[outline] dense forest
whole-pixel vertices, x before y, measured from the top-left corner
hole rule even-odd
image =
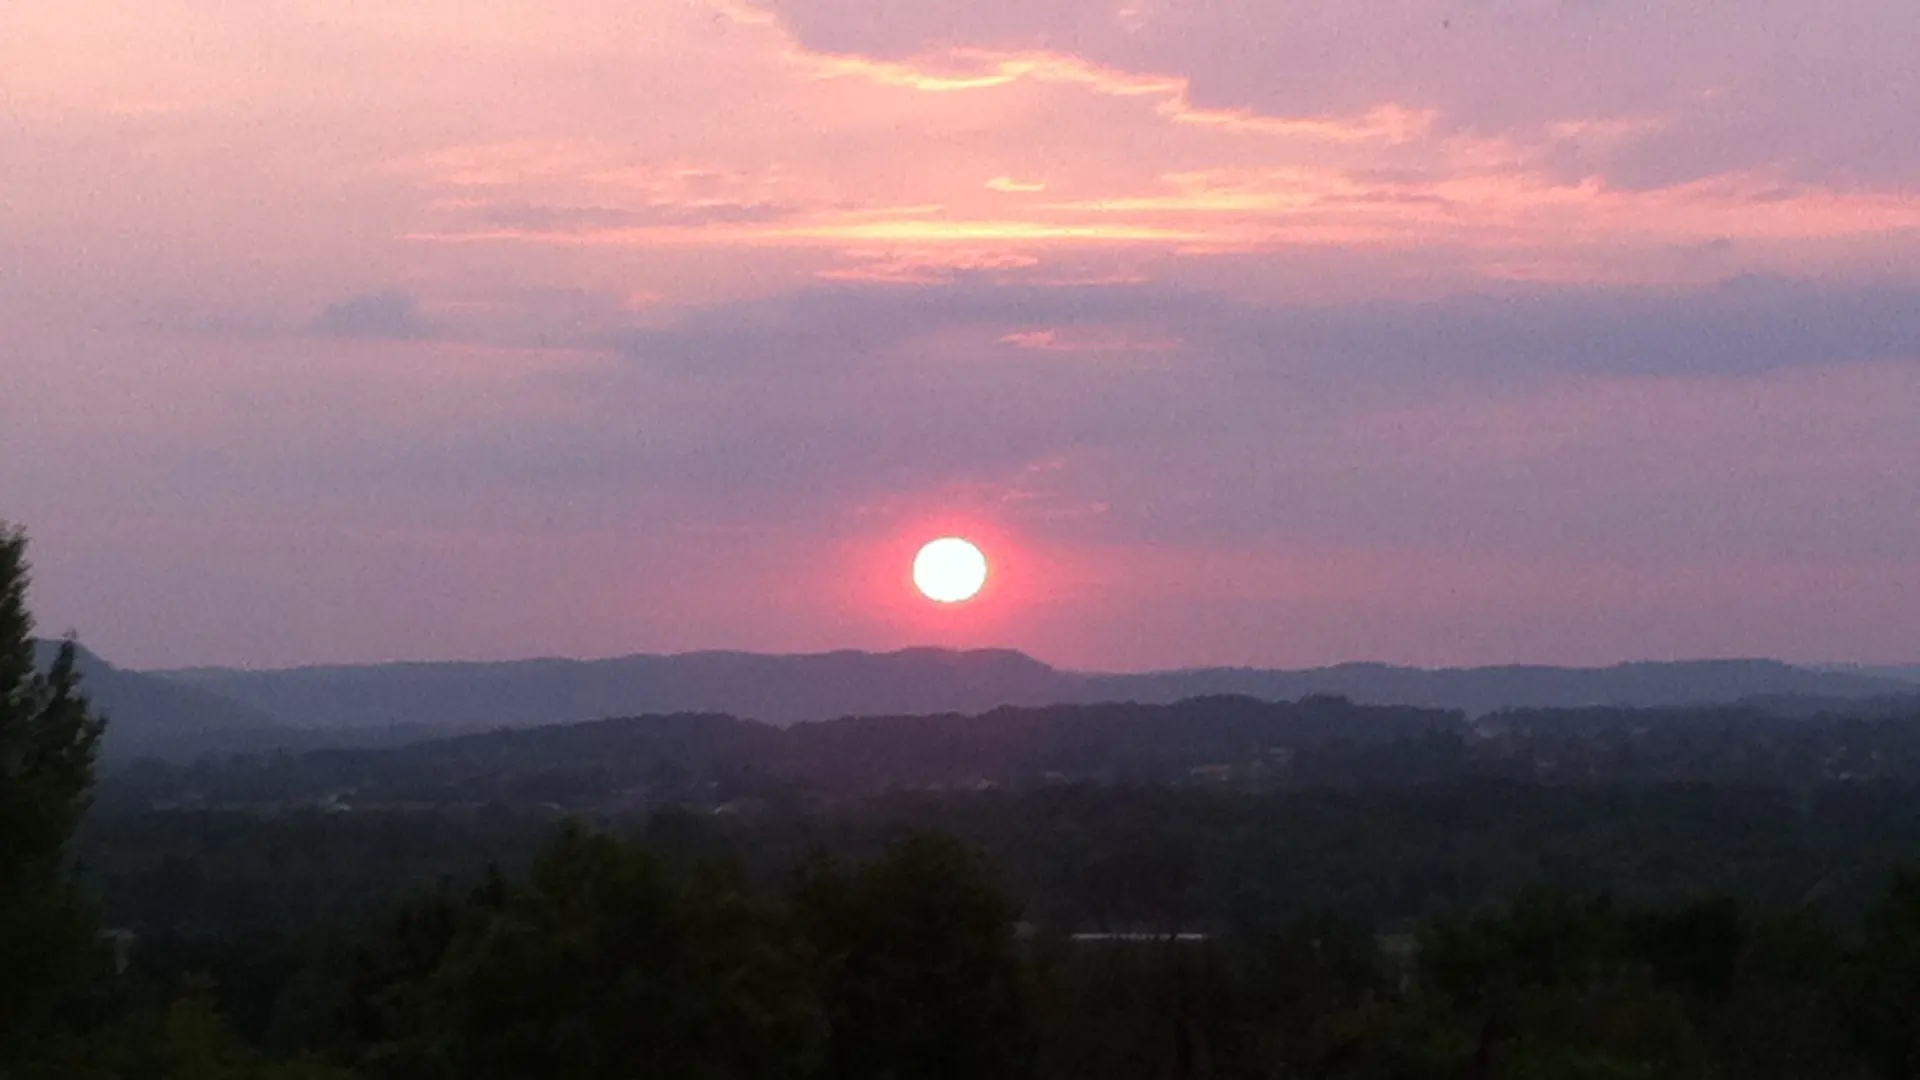
[[[364,749],[237,755],[185,764],[148,761],[95,778],[100,725],[69,646],[38,662],[30,636],[23,539],[0,538],[0,1078],[783,1078],[1373,1077],[1916,1077],[1920,1070],[1920,880],[1903,868],[1920,856],[1920,716],[1897,707],[1513,710],[1484,717],[1317,697],[1284,704],[1221,696],[1164,705],[1078,705],[812,723],[781,729],[711,714],[643,717]]]
[[[653,806],[782,799],[821,804],[901,791],[1027,790],[1064,784],[1212,786],[1247,792],[1338,787],[1377,787],[1472,779],[1558,784],[1689,782],[1809,789],[1834,785],[1920,781],[1920,698],[1793,713],[1757,703],[1692,708],[1508,710],[1471,720],[1459,712],[1392,706],[1364,706],[1328,696],[1278,703],[1214,696],[1167,705],[1111,704],[998,709],[983,714],[854,718],[780,728],[720,715],[680,714],[514,729],[386,747],[204,757],[188,764],[146,758],[105,778],[101,797],[115,807],[332,805],[353,808],[543,803],[578,812],[617,812]]]

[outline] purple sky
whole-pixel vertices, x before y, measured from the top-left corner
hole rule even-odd
[[[1072,667],[1549,662],[1744,655],[1896,662],[1920,656],[1920,5],[1908,0],[1312,0],[576,0],[432,0],[385,6],[314,0],[68,0],[0,6],[0,514],[33,534],[40,622],[137,667],[954,644],[1007,645]],[[907,586],[916,543],[948,531],[979,539],[996,568],[988,593],[959,608],[930,606]]]

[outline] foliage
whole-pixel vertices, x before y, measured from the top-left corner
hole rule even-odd
[[[438,897],[404,909],[387,941],[367,956],[350,995],[359,1063],[370,1076],[490,1078],[671,1076],[714,1079],[803,1075],[821,1028],[803,958],[774,907],[747,894],[733,877],[714,868],[678,876],[636,846],[570,827],[541,856],[523,885],[493,877],[460,902]]]
[[[79,688],[74,643],[61,644],[48,670],[39,670],[26,597],[29,577],[24,534],[0,525],[0,973],[0,1072],[27,1052],[27,1046],[59,1024],[62,1005],[83,986],[100,957],[93,913],[72,881],[65,853],[67,842],[86,806],[100,726]]]
[[[1856,1034],[1878,1076],[1886,1078],[1908,1078],[1920,1073],[1920,873],[1904,872],[1896,876],[1866,920],[1850,1013]]]
[[[980,855],[947,838],[921,834],[902,841],[877,860],[850,872],[822,857],[805,866],[793,888],[793,905],[801,928],[816,953],[817,979],[830,1030],[823,1080],[960,1080],[989,1077],[1017,1078],[1031,1074],[1034,1048],[1020,959],[1014,941],[1014,911]]]

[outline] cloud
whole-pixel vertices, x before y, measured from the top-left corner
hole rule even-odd
[[[322,335],[342,338],[413,339],[429,337],[435,332],[433,326],[421,316],[416,298],[406,291],[391,290],[358,295],[328,304],[313,324],[313,330]]]
[[[1920,369],[1920,289],[1841,287],[1787,279],[1735,279],[1702,290],[1520,285],[1420,302],[1262,303],[1152,283],[1048,286],[959,279],[935,284],[840,283],[698,308],[662,325],[620,330],[617,297],[560,293],[486,298],[492,336],[508,342],[596,311],[611,357],[535,367],[504,398],[527,404],[419,439],[400,435],[329,449],[325,483],[402,490],[533,491],[559,504],[621,490],[697,522],[839,514],[905,492],[978,492],[987,503],[1037,461],[1067,461],[1050,491],[1017,511],[1045,516],[1062,506],[1111,505],[1110,527],[1165,543],[1258,536],[1272,496],[1323,506],[1403,483],[1450,440],[1474,443],[1484,433],[1456,428],[1447,416],[1483,402],[1560,396],[1587,382],[1649,389],[1614,396],[1650,410],[1675,386],[1714,383],[1716,408],[1746,385],[1811,378],[1875,363]],[[1332,517],[1398,536],[1397,496]],[[1441,432],[1429,450],[1395,443],[1396,415]],[[305,465],[259,481],[260,489],[295,490]],[[1364,461],[1359,488],[1342,495],[1342,461]],[[1488,428],[1521,430],[1521,417],[1505,411]],[[1249,502],[1222,490],[1237,471]],[[1439,508],[1404,525],[1416,532]]]
[[[958,334],[976,343],[993,343],[1038,324],[1057,326],[1119,324],[1134,318],[1190,324],[1216,316],[1231,317],[1235,305],[1217,297],[1148,285],[1007,285],[961,279],[935,284],[848,283],[819,286],[767,298],[724,304],[690,313],[672,326],[635,333],[625,344],[630,357],[649,366],[700,374],[863,372],[897,357],[899,349]]]
[[[661,298],[643,289],[624,293],[609,290],[539,286],[495,285],[491,287],[444,287],[432,297],[433,318],[423,315],[421,300],[410,291],[394,290],[357,295],[327,305],[320,316],[294,332],[309,335],[349,342],[437,342],[479,350],[558,350],[592,354],[615,349]],[[230,319],[204,319],[186,324],[192,331],[245,340],[286,334],[286,327]]]
[[[631,334],[613,357],[506,357],[480,364],[455,343],[364,340],[321,351],[297,339],[221,344],[227,351],[162,422],[145,403],[182,365],[168,361],[129,371],[123,341],[92,345],[118,395],[66,364],[55,380],[95,407],[22,409],[22,444],[43,446],[51,471],[23,504],[119,567],[115,529],[166,538],[164,551],[128,546],[154,585],[116,568],[162,626],[178,582],[236,578],[219,597],[256,594],[328,616],[324,633],[372,619],[384,636],[354,648],[523,650],[525,639],[468,633],[497,614],[499,576],[536,626],[588,651],[675,644],[696,615],[714,640],[842,643],[833,597],[781,607],[769,598],[798,577],[830,593],[872,562],[857,545],[944,513],[978,516],[1034,552],[1060,552],[1058,624],[1009,626],[1010,642],[1054,654],[1133,662],[1359,654],[1451,660],[1528,655],[1525,628],[1559,626],[1570,603],[1594,614],[1555,656],[1605,660],[1649,647],[1621,623],[1691,627],[1659,639],[1684,652],[1727,640],[1698,612],[1772,613],[1773,643],[1895,641],[1912,616],[1882,598],[1887,583],[1917,580],[1920,363],[1833,362],[1899,343],[1912,295],[1790,281],[1738,281],[1706,290],[1531,289],[1410,304],[1267,305],[1163,286],[833,286],[701,308],[666,326]],[[1579,342],[1623,316],[1719,334],[1772,305],[1784,313],[1754,334],[1811,327],[1768,371],[1666,358],[1652,369],[1617,335],[1585,354]],[[1176,343],[1172,349],[1034,351],[1000,339],[1041,327],[1064,339]],[[1180,634],[1117,653],[1087,644],[1105,626],[1164,625]],[[59,471],[67,447],[113,456],[112,486]],[[1250,644],[1244,635],[1280,623],[1338,644]],[[287,660],[302,658],[282,627],[265,618],[244,623]],[[1493,637],[1496,644],[1434,646],[1435,625]],[[192,612],[207,640],[267,649]],[[716,607],[678,586],[690,577],[724,594]],[[130,422],[97,428],[98,402],[123,409]],[[287,550],[312,554],[296,574],[282,570]],[[527,297],[567,309],[595,297]]]
[[[485,427],[364,466],[434,477],[436,483],[534,485],[554,500],[623,492],[693,521],[833,520],[908,492],[950,503],[999,504],[1037,462],[1061,462],[1036,493],[1006,512],[1068,528],[1060,508],[1102,504],[1101,536],[1175,545],[1254,542],[1277,529],[1318,538],[1420,544],[1424,529],[1466,544],[1477,536],[1473,514],[1515,530],[1516,543],[1552,530],[1570,543],[1602,543],[1605,521],[1655,547],[1681,523],[1627,521],[1650,501],[1670,515],[1689,498],[1707,501],[1745,453],[1755,475],[1781,476],[1793,459],[1739,403],[1750,398],[1785,416],[1809,392],[1833,424],[1819,439],[1823,476],[1848,467],[1847,434],[1865,429],[1840,413],[1852,386],[1912,386],[1920,369],[1920,292],[1834,288],[1787,280],[1740,280],[1698,290],[1527,288],[1419,303],[1263,305],[1162,286],[837,285],[710,307],[624,338],[620,360],[539,376],[537,399],[572,399],[548,421]],[[1740,448],[1691,465],[1687,491],[1632,487],[1693,439],[1710,437]],[[1592,477],[1586,454],[1635,463],[1618,476]],[[1776,536],[1801,536],[1790,510],[1763,515]],[[1920,439],[1899,422],[1874,439],[1889,449]],[[1821,420],[1780,421],[1785,437],[1805,440]],[[1316,522],[1281,525],[1288,507],[1311,512]],[[1792,507],[1820,501],[1819,486],[1803,486]],[[1547,520],[1521,528],[1529,498]],[[1689,434],[1689,409],[1713,427]]]
[[[1823,366],[1873,360],[1920,360],[1920,290],[1905,286],[1836,288],[1787,279],[1741,278],[1702,290],[1554,286],[1465,295],[1427,304],[1379,303],[1320,310],[1280,310],[1250,321],[1242,331],[1247,349],[1304,348],[1365,363],[1421,366],[1457,374],[1524,374],[1530,370],[1626,375],[1755,375],[1787,367]]]
[[[530,233],[569,233],[654,227],[692,227],[708,224],[761,223],[774,221],[793,215],[795,209],[772,204],[713,203],[680,205],[659,205],[631,208],[599,206],[561,206],[511,202],[498,204],[484,203],[471,208],[470,216],[483,226],[499,229],[523,230]]]
[[[1440,131],[1528,137],[1580,129],[1561,165],[1575,175],[1599,174],[1620,187],[1663,187],[1725,172],[1778,166],[1803,179],[1897,186],[1920,173],[1920,145],[1905,137],[1920,77],[1911,63],[1912,43],[1920,33],[1920,7],[1854,0],[1809,5],[1796,0],[1680,5],[1539,0],[1493,0],[1463,7],[1457,0],[1406,0],[1384,5],[1325,0],[1283,4],[1260,0],[1136,3],[1117,13],[1110,0],[931,0],[882,8],[861,0],[765,0],[763,6],[815,53],[937,69],[956,56],[1053,52],[1138,80],[1154,78],[1179,84],[1183,106],[1198,116],[1261,118],[1352,116],[1387,105],[1434,113]]]
[[[1097,329],[1091,332],[1069,329],[1048,328],[1013,332],[1001,337],[1001,343],[1015,348],[1045,352],[1093,352],[1130,353],[1164,351],[1177,348],[1179,343],[1171,340],[1136,337],[1117,327],[1109,329]]]
[[[1895,289],[1839,289],[1790,280],[1738,280],[1702,290],[1530,288],[1419,303],[1260,305],[1161,286],[838,285],[711,307],[625,339],[623,362],[568,371],[542,382],[580,402],[558,426],[519,431],[509,443],[488,431],[430,451],[440,475],[536,479],[543,491],[646,492],[691,520],[832,519],[908,492],[947,503],[996,502],[1037,462],[1063,462],[1034,497],[1005,512],[1071,529],[1061,508],[1101,503],[1100,537],[1172,545],[1255,543],[1277,530],[1322,541],[1505,545],[1480,530],[1494,520],[1522,546],[1549,534],[1568,545],[1659,545],[1725,520],[1714,501],[1795,469],[1793,445],[1830,423],[1805,461],[1827,478],[1859,466],[1846,445],[1863,424],[1842,414],[1852,386],[1913,386],[1920,362],[1920,292]],[[1820,485],[1799,480],[1783,511],[1744,506],[1738,514],[1782,537],[1812,537],[1793,517],[1823,499]],[[1680,469],[1685,485],[1638,486],[1701,438],[1729,446]],[[1888,419],[1875,469],[1920,435]],[[1686,523],[1690,498],[1709,520]],[[1802,417],[1796,394],[1819,404]]]
[[[1373,301],[1318,305],[1261,304],[1155,284],[1048,286],[963,282],[929,285],[834,285],[703,309],[668,327],[633,334],[625,348],[639,362],[697,373],[861,371],[911,345],[971,334],[966,340],[1000,342],[1041,328],[1055,339],[1096,339],[1107,352],[1133,343],[1158,351],[1179,340],[1191,364],[1242,370],[1318,370],[1356,383],[1392,371],[1426,378],[1478,379],[1573,373],[1628,375],[1753,375],[1786,367],[1830,365],[1873,360],[1920,360],[1920,288],[1901,286],[1832,286],[1792,279],[1745,277],[1701,289],[1516,284],[1427,302]]]

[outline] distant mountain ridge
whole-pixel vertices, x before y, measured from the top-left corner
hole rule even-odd
[[[298,727],[341,729],[423,724],[442,729],[483,730],[646,714],[721,713],[780,725],[846,716],[982,712],[1001,705],[1077,702],[1078,679],[1012,650],[955,651],[923,648],[887,653],[844,651],[813,654],[761,654],[717,651],[667,655],[643,654],[603,660],[538,659],[501,662],[410,663],[252,671],[199,668],[152,674],[234,699]]]
[[[209,752],[237,752],[294,746],[298,733],[287,730],[266,712],[211,691],[152,675],[118,668],[82,647],[78,649],[76,660],[83,690],[109,723],[101,744],[101,759],[110,765],[144,756],[193,758]],[[36,660],[43,668],[51,663],[59,642],[36,641]]]
[[[533,726],[647,714],[718,713],[780,725],[853,716],[975,714],[998,708],[1118,701],[1160,705],[1209,695],[1238,695],[1276,702],[1332,694],[1370,705],[1406,705],[1483,714],[1501,709],[1595,706],[1654,707],[1723,703],[1752,698],[1854,701],[1914,694],[1914,684],[1876,675],[1802,668],[1767,659],[1629,663],[1601,669],[1520,666],[1427,670],[1364,662],[1297,671],[1244,668],[1208,668],[1136,674],[1098,674],[1063,671],[1015,651],[917,648],[887,653],[847,651],[792,655],[721,652],[631,656],[601,660],[540,659],[504,662],[413,663],[264,670],[202,668],[148,673],[168,681],[233,700],[288,727],[342,732],[410,728],[450,732]]]
[[[1298,671],[1230,668],[1096,677],[1101,690],[1111,699],[1163,702],[1210,694],[1236,694],[1267,700],[1289,700],[1312,694],[1344,696],[1360,704],[1402,705],[1461,710],[1474,717],[1507,708],[1666,707],[1726,703],[1752,698],[1807,698],[1861,700],[1915,693],[1914,684],[1875,675],[1812,670],[1769,659],[1626,663],[1604,668],[1576,668],[1530,665],[1422,670],[1376,663],[1355,663]]]
[[[1879,666],[1833,665],[1822,668],[1843,673],[1856,674],[1920,684],[1920,664],[1912,665]]]

